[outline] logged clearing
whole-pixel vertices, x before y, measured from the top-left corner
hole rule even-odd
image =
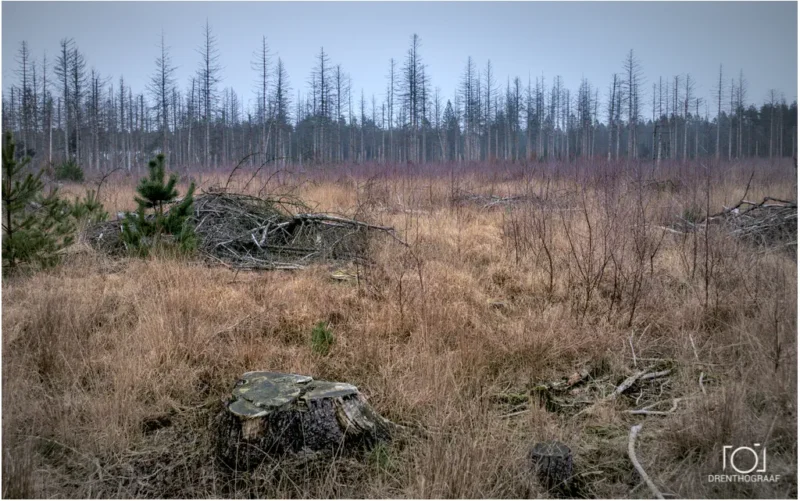
[[[765,197],[796,202],[796,170],[788,162],[705,165],[605,165],[569,164],[518,166],[449,167],[449,175],[410,174],[398,167],[373,176],[351,174],[338,166],[309,173],[251,179],[246,171],[235,177],[226,191],[255,196],[291,194],[312,210],[395,230],[396,238],[370,238],[365,258],[351,262],[315,260],[291,270],[256,271],[200,260],[157,255],[142,259],[109,255],[82,242],[68,249],[58,267],[3,280],[3,397],[3,497],[251,497],[510,498],[565,495],[538,482],[530,467],[531,448],[538,442],[557,440],[572,450],[570,497],[648,498],[654,488],[667,497],[797,497],[797,311],[796,204],[793,219],[784,202],[767,215],[763,240],[751,211],[746,226],[726,223],[730,214],[706,220],[746,199],[758,205]],[[214,420],[238,378],[250,370],[289,373],[354,384],[379,414],[411,432],[359,454],[343,454],[316,461],[268,460],[249,472],[228,468],[216,458]],[[723,447],[757,447],[766,447],[766,472],[775,482],[711,482],[709,476],[732,472],[723,463]],[[135,177],[118,176],[103,187],[101,199],[110,214],[133,209]],[[196,177],[201,191],[226,184],[227,173]],[[331,335],[322,351],[312,333],[321,322]]]

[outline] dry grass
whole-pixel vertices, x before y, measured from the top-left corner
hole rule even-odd
[[[796,262],[787,252],[755,249],[716,231],[684,238],[653,229],[694,204],[706,205],[705,178],[699,166],[669,167],[654,177],[683,179],[684,189],[675,194],[637,188],[632,170],[602,177],[589,170],[555,176],[556,169],[488,176],[468,172],[457,176],[319,176],[296,187],[294,192],[324,210],[334,210],[395,227],[411,246],[406,250],[389,241],[374,245],[372,266],[355,282],[333,282],[325,265],[294,272],[247,273],[161,258],[114,261],[90,251],[74,252],[56,269],[9,279],[3,283],[3,497],[330,497],[493,498],[547,496],[526,471],[525,454],[534,441],[556,438],[574,449],[579,497],[647,497],[651,495],[627,458],[627,432],[634,423],[644,423],[636,449],[642,464],[663,492],[679,497],[797,497]],[[340,458],[324,464],[269,463],[250,473],[226,471],[212,460],[210,421],[237,377],[250,369],[293,372],[355,383],[386,418],[423,428],[426,434],[383,447],[362,458]],[[647,359],[665,359],[674,369],[659,398],[685,397],[674,415],[632,416],[623,412],[636,406],[632,397],[599,404],[582,414],[551,412],[531,401],[526,411],[506,419],[509,409],[497,395],[524,395],[537,382],[557,379],[586,367],[613,385],[651,362]],[[721,473],[722,445],[747,445],[767,443],[769,473],[782,475],[779,483],[708,483],[707,475]],[[547,195],[554,203],[491,210],[450,204],[455,187],[487,193]],[[738,201],[751,171],[747,164],[712,168],[708,204],[714,211]],[[757,171],[749,195],[796,198],[792,173],[778,166]],[[134,179],[117,178],[102,189],[108,212],[131,209]],[[318,321],[329,321],[337,340],[326,357],[311,351],[311,329]],[[202,185],[224,184],[227,176],[207,176]],[[230,187],[241,190],[249,178],[244,172]]]

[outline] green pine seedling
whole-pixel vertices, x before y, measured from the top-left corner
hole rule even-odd
[[[328,354],[335,340],[333,333],[328,327],[324,321],[321,321],[316,324],[312,331],[312,349],[314,352],[324,356]]]
[[[2,196],[3,220],[2,261],[4,274],[12,272],[22,263],[29,263],[48,267],[58,261],[58,251],[72,243],[74,230],[70,204],[58,198],[57,189],[52,189],[46,196],[42,192],[44,185],[41,179],[42,171],[35,174],[23,172],[31,159],[25,156],[18,162],[15,154],[16,146],[11,133],[7,132],[4,137],[2,152]]]
[[[196,248],[196,236],[188,221],[192,213],[195,184],[191,184],[184,199],[165,214],[164,206],[175,201],[178,196],[176,188],[177,175],[173,174],[165,181],[164,155],[160,154],[148,163],[149,173],[148,178],[142,178],[137,187],[138,195],[134,198],[138,206],[136,213],[127,215],[123,223],[123,240],[131,252],[141,255],[147,255],[150,248],[158,246],[166,235],[177,244],[182,251],[188,252]],[[146,214],[150,210],[153,214]]]

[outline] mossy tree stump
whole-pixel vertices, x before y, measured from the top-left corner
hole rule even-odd
[[[303,375],[267,372],[248,372],[238,381],[217,420],[218,432],[218,454],[225,463],[237,469],[249,469],[258,465],[267,457],[313,453],[345,453],[373,445],[379,441],[389,440],[394,425],[375,412],[355,386],[345,383],[318,381]]]
[[[573,460],[571,450],[565,444],[555,441],[536,443],[530,451],[530,459],[536,476],[541,484],[548,490],[568,490],[573,474]]]

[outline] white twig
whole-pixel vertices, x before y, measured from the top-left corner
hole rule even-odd
[[[637,359],[633,344],[633,333],[632,333],[628,340],[629,342],[632,353],[634,367],[638,366],[637,365]]]
[[[663,494],[658,489],[647,474],[637,459],[635,452],[635,441],[639,431],[641,430],[642,426],[640,423],[632,427],[630,432],[628,446],[628,454],[635,468],[653,494],[659,499],[664,499]]]
[[[671,369],[667,369],[659,372],[648,373],[643,375],[638,379],[641,380],[645,380],[654,379],[668,375],[671,373]]]
[[[672,407],[666,411],[658,411],[648,410],[662,402],[659,402],[638,410],[630,410],[624,412],[634,415],[660,415],[662,416],[671,414],[677,409],[678,403],[682,398],[674,398]]]
[[[612,399],[621,394],[632,386],[641,376],[645,374],[645,371],[638,371],[638,372],[624,380],[614,391],[611,396]]]
[[[531,411],[531,409],[524,409],[522,410],[503,415],[500,416],[501,419],[506,419],[520,415],[527,413]]]
[[[699,382],[699,385],[703,394],[706,394],[706,390],[703,383],[704,376],[704,372],[701,372],[698,382]]]
[[[621,394],[630,388],[636,381],[654,379],[665,376],[671,373],[670,369],[658,372],[647,373],[644,371],[639,371],[622,382],[615,390],[612,395],[613,398]]]
[[[685,233],[675,229],[664,226],[656,225],[655,228],[657,228],[673,234],[682,235]]]
[[[613,400],[626,391],[638,381],[643,380],[654,379],[665,376],[671,373],[670,368],[664,371],[647,373],[646,370],[637,371],[636,373],[626,379],[610,394],[588,406],[577,413],[574,417],[577,417],[587,412],[595,407],[600,402]]]
[[[698,357],[696,346],[692,336],[690,332],[689,337],[690,341],[692,346],[695,358],[699,361],[699,355]]]

